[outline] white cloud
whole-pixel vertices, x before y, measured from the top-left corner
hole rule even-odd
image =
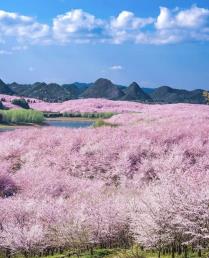
[[[123,70],[123,66],[119,65],[114,65],[110,67],[110,70]]]
[[[27,50],[28,48],[28,46],[26,45],[16,45],[18,46],[14,46],[12,47],[12,51],[18,51]]]
[[[4,50],[0,50],[0,55],[11,55],[12,53],[12,51]]]
[[[31,66],[31,67],[28,68],[28,71],[31,72],[35,71],[35,68]]]
[[[16,13],[8,12],[1,10],[0,11],[0,32],[1,38],[5,38],[10,37],[17,39],[17,41],[27,41],[33,43],[34,43],[38,42],[48,35],[49,31],[49,27],[48,25],[39,23],[32,17],[20,15]]]
[[[174,22],[171,16],[171,12],[168,8],[164,7],[160,7],[160,14],[157,18],[157,20],[155,24],[156,28],[159,29],[167,29],[173,26],[172,22],[173,23]]]
[[[160,10],[160,14],[157,19],[155,25],[157,29],[164,29],[181,28],[194,29],[201,28],[205,25],[207,25],[209,16],[209,9],[199,8],[197,6],[193,6],[189,9],[177,12],[173,12],[167,8],[165,7],[161,7]]]
[[[147,32],[142,32],[137,35],[136,39],[136,43],[139,44],[146,44],[161,45],[177,43],[183,41],[185,35],[184,35],[178,31],[173,30],[172,32],[167,30],[158,30],[160,31],[155,31],[151,33]]]
[[[123,11],[116,17],[112,18],[109,27],[109,34],[111,35],[111,39],[114,43],[119,44],[120,44],[126,41],[134,41],[137,33],[139,33],[140,29],[146,26],[154,23],[154,19],[150,17],[148,18],[140,18],[135,16],[134,13],[127,11]]]
[[[209,16],[209,9],[199,8],[197,6],[193,6],[191,9],[179,12],[177,16],[176,15],[176,20],[179,27],[194,28],[200,28],[205,25],[207,25],[208,20]]]
[[[196,7],[194,4],[191,8],[184,10],[177,8],[171,10],[166,7],[160,7],[160,12],[158,16],[154,18],[150,17],[138,17],[133,12],[127,11],[123,11],[116,16],[105,19],[101,19],[80,9],[74,9],[64,14],[59,15],[54,18],[51,25],[39,23],[36,18],[22,15],[15,13],[0,10],[0,44],[7,44],[7,38],[14,38],[14,45],[11,50],[12,52],[25,49],[32,44],[68,44],[72,42],[77,43],[98,43],[121,44],[127,42],[142,44],[166,44],[177,43],[187,41],[209,41],[209,9]]]
[[[134,13],[127,11],[122,11],[116,18],[112,18],[111,24],[111,28],[114,29],[131,30],[136,30],[154,22],[154,19],[152,18],[140,18],[135,16]]]
[[[88,13],[80,9],[75,9],[68,12],[63,15],[60,15],[53,19],[53,35],[56,40],[63,42],[73,41],[77,41],[79,43],[89,43],[90,40],[96,37],[98,37],[99,32],[103,27],[103,21]]]
[[[193,6],[189,9],[185,10],[180,10],[177,8],[174,10],[170,10],[165,7],[160,7],[160,13],[156,20],[155,25],[155,30],[151,32],[143,32],[138,34],[136,40],[137,43],[152,44],[156,44],[160,45],[164,44],[177,43],[187,41],[209,41],[209,9],[199,8],[197,6]]]

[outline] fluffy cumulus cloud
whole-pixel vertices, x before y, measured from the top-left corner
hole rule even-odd
[[[157,19],[155,25],[157,29],[169,29],[178,28],[183,29],[181,28],[190,29],[198,29],[206,25],[207,25],[209,16],[209,9],[199,8],[196,6],[191,6],[193,7],[187,10],[177,12],[175,11],[171,12],[168,8],[164,7],[160,7],[160,14]]]
[[[204,8],[200,8],[194,5],[191,8],[184,10],[179,9],[171,10],[165,7],[160,7],[160,11],[158,17],[138,17],[133,12],[123,11],[114,17],[110,17],[106,19],[101,19],[80,9],[74,9],[64,14],[61,14],[55,17],[50,24],[44,24],[40,23],[33,17],[24,16],[16,13],[5,12],[0,10],[0,44],[4,44],[8,38],[14,37],[18,43],[24,45],[39,43],[69,44],[70,42],[81,43],[106,43],[121,44],[127,42],[142,44],[164,44],[177,43],[187,41],[209,41],[209,9]]]
[[[1,10],[0,11],[0,39],[3,40],[10,37],[14,38],[18,41],[22,41],[20,42],[26,41],[35,42],[33,43],[39,42],[46,38],[49,32],[49,26],[46,24],[42,24],[36,21],[35,18],[27,16],[20,15],[16,13],[8,12]]]
[[[139,18],[134,15],[134,13],[127,11],[122,11],[118,16],[118,17],[112,19],[111,23],[111,27],[117,29],[134,30],[138,29],[147,25],[153,22],[153,18],[149,18],[145,19]]]
[[[67,14],[57,16],[53,21],[53,35],[56,40],[63,42],[68,42],[72,41],[81,42],[88,42],[93,39],[98,38],[100,38],[100,33],[103,29],[104,23],[102,20],[98,19],[93,15],[87,13],[80,9],[76,9],[71,11],[66,13]]]
[[[185,10],[170,10],[165,7],[160,7],[160,13],[156,20],[155,24],[155,30],[153,34],[146,33],[143,35],[138,35],[137,39],[139,43],[144,42],[158,44],[177,43],[177,42],[198,40],[202,41],[209,40],[209,9],[201,8],[196,7],[198,6],[193,6],[189,9]]]
[[[122,11],[117,17],[113,17],[111,20],[109,27],[109,32],[114,43],[118,43],[119,44],[124,42],[128,40],[134,40],[136,36],[136,35],[140,30],[142,28],[154,22],[154,19],[150,17],[148,18],[140,18],[135,16],[134,13],[127,11]]]
[[[116,71],[119,70],[123,70],[123,66],[119,65],[114,65],[110,67],[110,70]]]

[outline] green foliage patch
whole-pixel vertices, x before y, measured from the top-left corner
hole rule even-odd
[[[11,103],[14,105],[18,106],[24,109],[30,109],[28,102],[23,98],[21,99],[13,99]]]
[[[0,122],[8,124],[21,124],[32,123],[39,124],[43,123],[44,119],[43,113],[38,111],[32,110],[28,110],[20,109],[14,110],[1,110],[0,113]]]
[[[62,113],[52,112],[45,112],[44,115],[45,117],[50,118],[63,117],[76,118],[80,118],[97,119],[107,119],[112,117],[112,116],[116,114],[112,112],[103,112],[99,113],[93,112],[86,112],[82,113],[78,112],[66,112]]]
[[[118,125],[110,123],[107,122],[101,119],[99,119],[96,121],[95,122],[93,126],[94,128],[106,126],[113,127],[117,127]]]

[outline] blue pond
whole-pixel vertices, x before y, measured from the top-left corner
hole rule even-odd
[[[7,128],[0,128],[0,132],[4,132],[11,131],[15,130],[15,128],[9,128],[5,127]]]
[[[50,126],[58,127],[71,128],[84,128],[92,126],[94,122],[88,121],[59,121],[53,120],[51,121],[47,121],[47,124]]]
[[[47,121],[47,125],[50,126],[64,128],[86,128],[90,127],[95,123],[91,121],[66,121],[50,120],[52,121]],[[19,128],[11,127],[6,127],[4,128],[0,128],[0,133],[11,131],[18,129]],[[31,128],[35,128],[31,126],[25,126],[24,129],[26,128],[30,129]]]

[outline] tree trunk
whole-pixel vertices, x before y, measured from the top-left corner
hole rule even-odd
[[[92,257],[93,255],[93,247],[90,247],[90,253]]]
[[[175,249],[173,245],[172,248],[172,258],[175,258]]]
[[[198,257],[201,257],[202,255],[201,249],[199,249],[198,252]]]
[[[29,256],[29,254],[26,250],[23,254],[25,258],[28,258]]]
[[[178,255],[181,255],[182,253],[182,248],[180,244],[179,243],[178,250]]]
[[[7,248],[5,254],[6,258],[11,258],[11,251],[8,249]]]
[[[187,252],[187,246],[185,246],[184,249],[184,258],[187,258],[188,257]]]
[[[161,258],[161,248],[158,252],[158,258]]]
[[[62,254],[63,254],[64,251],[62,247],[59,248],[59,253]]]

